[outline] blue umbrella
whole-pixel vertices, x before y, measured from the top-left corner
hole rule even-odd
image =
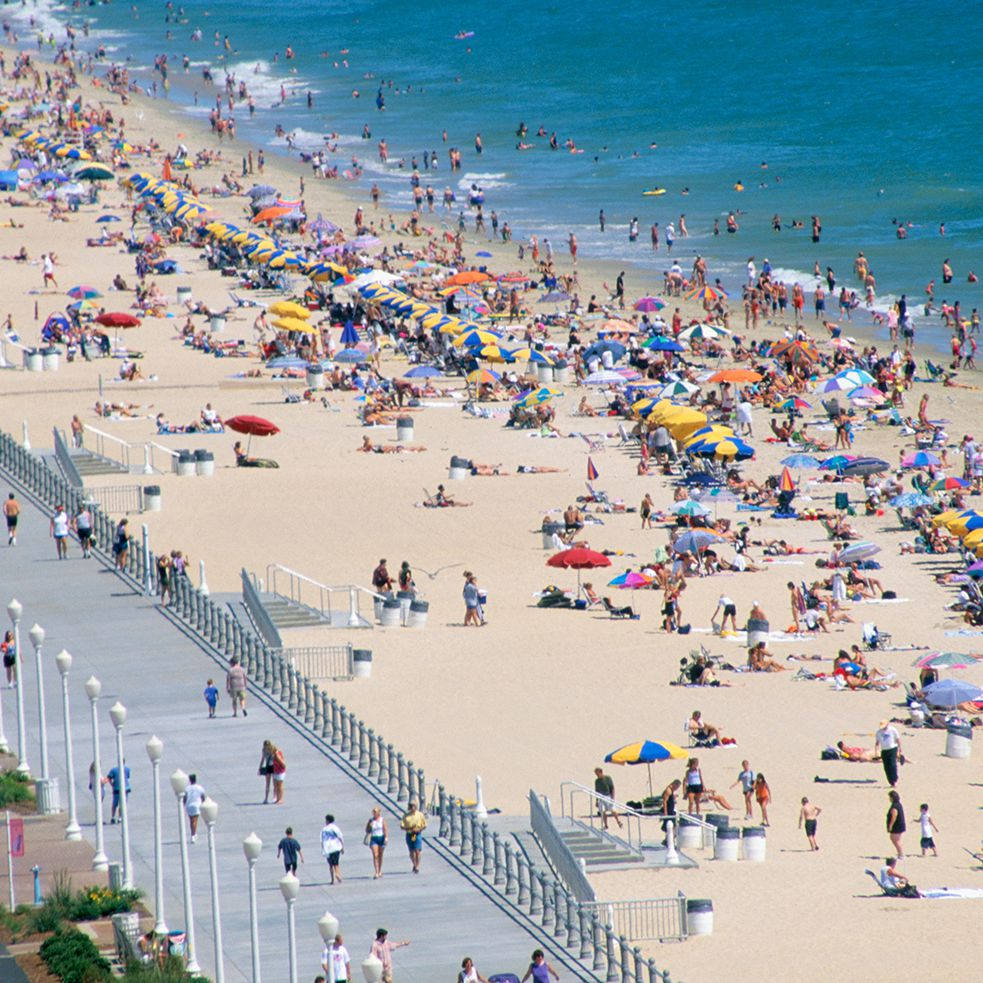
[[[683,500],[672,507],[668,510],[676,515],[699,516],[705,516],[709,514],[710,510],[696,501],[690,500]]]
[[[911,492],[901,494],[890,500],[890,504],[896,508],[916,508],[922,506],[927,506],[933,504],[933,499],[920,493]]]
[[[938,456],[929,452],[923,451],[919,451],[911,455],[905,456],[902,461],[904,467],[908,467],[921,468],[935,466],[939,466],[941,462]]]
[[[700,552],[712,543],[724,541],[719,535],[709,530],[696,529],[685,532],[679,536],[673,544],[673,551],[677,553],[691,552],[696,553]]]
[[[605,339],[596,342],[587,349],[584,353],[584,359],[588,360],[593,357],[600,357],[603,352],[607,351],[611,353],[613,359],[616,361],[620,359],[625,355],[627,348],[619,342],[612,339]]]
[[[346,347],[333,356],[334,360],[338,362],[353,363],[360,363],[366,361],[366,355],[362,352],[356,349]]]
[[[340,339],[341,343],[347,347],[351,347],[355,345],[360,341],[359,336],[351,319],[348,319],[345,324]]]
[[[418,365],[409,370],[404,377],[407,378],[426,378],[440,376],[442,373],[434,367],[429,365]]]
[[[305,368],[309,364],[306,360],[296,356],[280,356],[270,360],[266,363],[266,367],[271,368]]]
[[[983,695],[983,689],[976,685],[952,678],[947,678],[925,687],[924,694],[927,702],[932,705],[942,707],[953,708],[962,703],[979,700]]]
[[[485,251],[479,251],[474,254],[478,257],[487,258],[492,258],[492,253]]]
[[[105,214],[96,219],[97,223],[104,223],[117,222],[121,221],[119,217],[111,214]]]
[[[709,474],[702,472],[698,472],[688,476],[682,480],[682,484],[689,487],[696,486],[706,486],[719,484],[719,481]]]
[[[890,464],[882,460],[870,457],[860,457],[847,463],[842,467],[836,469],[847,475],[851,476],[858,475],[866,475],[878,473],[890,470]]]
[[[660,335],[656,335],[643,343],[642,347],[654,351],[663,351],[682,352],[686,349],[673,339]]]
[[[820,467],[820,461],[814,456],[802,453],[789,455],[789,456],[781,460],[781,464],[788,467],[798,469],[812,469]]]

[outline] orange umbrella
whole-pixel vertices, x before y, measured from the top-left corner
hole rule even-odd
[[[475,270],[469,270],[457,273],[449,277],[444,281],[446,285],[464,285],[482,282],[493,279],[489,274]]]
[[[713,374],[708,380],[712,383],[726,382],[739,383],[744,382],[751,383],[761,381],[762,375],[752,370],[735,368],[721,370]]]
[[[272,206],[259,211],[252,219],[253,224],[260,224],[268,221],[271,225],[274,220],[296,210],[293,206]]]
[[[779,491],[790,492],[794,492],[796,487],[788,467],[784,467],[780,478],[779,487]]]

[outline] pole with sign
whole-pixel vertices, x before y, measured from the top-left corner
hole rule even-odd
[[[23,857],[25,853],[24,828],[24,820],[20,816],[11,820],[10,812],[6,810],[8,869],[9,901],[9,910],[13,911],[15,907],[13,864],[13,857]]]

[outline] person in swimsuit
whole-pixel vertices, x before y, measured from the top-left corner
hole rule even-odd
[[[807,797],[801,798],[801,805],[799,821],[799,828],[805,828],[805,833],[811,850],[818,851],[819,847],[816,841],[816,836],[818,817],[822,811],[821,808],[810,803]]]
[[[886,829],[890,840],[895,849],[898,860],[904,860],[902,837],[906,830],[906,822],[904,812],[899,793],[892,788],[889,792],[890,805],[886,820]]]
[[[759,773],[754,783],[755,797],[762,812],[762,826],[769,826],[767,811],[767,807],[771,800],[770,789],[763,774]]]
[[[366,842],[370,847],[372,855],[374,870],[374,879],[382,878],[382,868],[384,851],[388,841],[388,827],[379,807],[374,807],[365,828]]]
[[[10,492],[3,508],[6,521],[8,536],[8,546],[16,545],[16,537],[20,506],[13,492]]]
[[[694,757],[689,759],[685,775],[685,790],[688,806],[688,813],[700,815],[700,800],[704,790],[703,778],[698,759]]]

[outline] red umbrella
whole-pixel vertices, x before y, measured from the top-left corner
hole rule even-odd
[[[141,322],[137,317],[125,312],[109,312],[101,314],[95,318],[96,322],[107,327],[120,328],[130,328],[140,326]]]
[[[607,556],[592,550],[580,547],[575,547],[560,552],[549,558],[547,562],[547,566],[562,568],[572,568],[578,570],[578,595],[580,591],[581,576],[580,570],[611,566],[611,562]]]
[[[239,415],[224,420],[224,426],[236,432],[252,436],[270,436],[280,432],[279,428],[270,421],[256,416],[248,415]]]

